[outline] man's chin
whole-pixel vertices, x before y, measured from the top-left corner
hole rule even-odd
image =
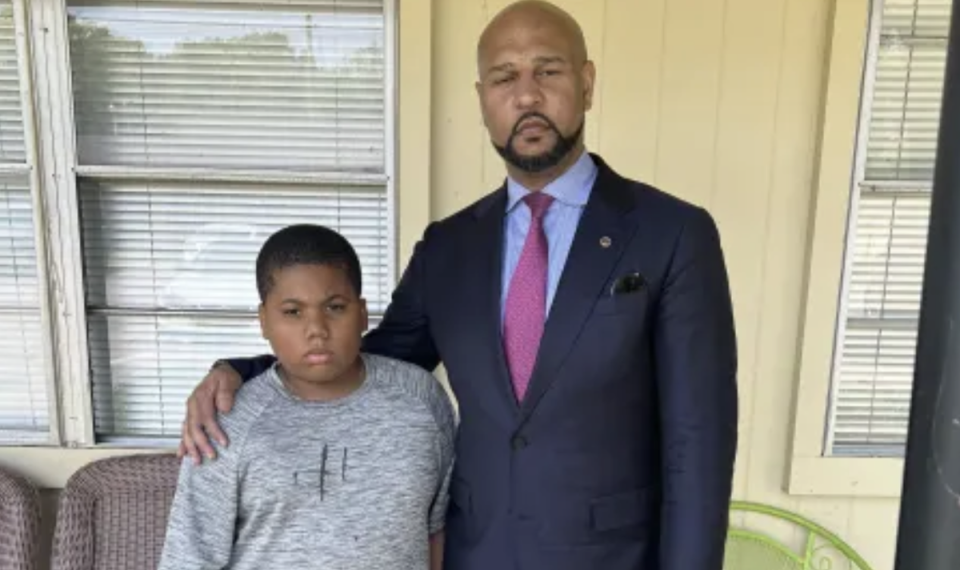
[[[519,145],[515,144],[509,149],[512,156],[518,160],[529,161],[541,161],[548,160],[556,151],[556,146],[552,144],[547,144],[543,143],[534,145]]]
[[[526,163],[541,163],[547,160],[550,154],[541,152],[542,153],[534,153],[530,154],[520,153],[514,153],[513,157],[518,161]]]
[[[520,170],[531,174],[535,174],[547,171],[556,166],[563,161],[564,156],[560,156],[556,147],[545,144],[534,147],[514,144],[509,147],[501,147],[494,145],[495,149],[508,164]]]
[[[515,166],[525,171],[533,173],[545,171],[554,167],[562,161],[562,157],[558,157],[550,152],[543,152],[530,154],[526,154],[517,152],[512,154],[510,162]]]
[[[518,156],[526,158],[535,158],[549,154],[557,145],[555,140],[551,137],[541,137],[537,141],[523,142],[517,141],[513,143],[512,148],[513,152]]]

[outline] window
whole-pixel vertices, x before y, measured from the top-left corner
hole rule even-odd
[[[860,137],[850,214],[832,383],[831,406],[827,437],[827,454],[851,456],[902,456],[906,440],[929,213],[951,6],[951,0],[887,0],[875,3],[871,44],[861,112]]]
[[[0,438],[29,443],[48,440],[50,436],[50,419],[46,349],[43,339],[44,325],[35,219],[36,215],[30,175],[26,125],[21,93],[21,65],[13,5],[9,1],[0,3]]]
[[[339,229],[357,248],[364,274],[364,292],[374,323],[387,304],[394,277],[392,52],[392,10],[381,0],[208,0],[66,1],[39,0],[38,19],[58,11],[66,37],[32,38],[46,54],[63,54],[67,69],[37,65],[34,73],[63,75],[45,81],[52,108],[61,96],[73,121],[53,159],[76,167],[69,191],[76,201],[73,234],[82,256],[82,315],[79,319],[85,354],[58,354],[58,358],[88,367],[87,402],[63,413],[91,415],[93,442],[142,445],[179,436],[185,399],[216,357],[259,354],[270,349],[258,330],[254,256],[269,233],[291,223],[320,223]],[[6,330],[0,350],[29,358],[17,366],[36,375],[39,382],[22,381],[23,372],[3,371],[0,383],[0,442],[9,443],[3,427],[29,421],[45,430],[42,415],[17,419],[24,409],[46,411],[42,350],[47,343],[38,310],[39,283],[27,187],[16,178],[2,179],[0,305]],[[16,141],[22,139],[22,124],[7,121],[17,92],[16,71],[8,72],[7,58],[22,62],[5,42],[13,30],[0,19],[0,105],[3,175],[16,175]],[[32,405],[6,407],[7,391]]]

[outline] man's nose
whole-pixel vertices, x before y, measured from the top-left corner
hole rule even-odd
[[[527,109],[536,108],[542,101],[543,97],[541,87],[536,78],[531,75],[524,75],[519,77],[515,84],[516,92],[516,100],[519,107],[523,109]]]

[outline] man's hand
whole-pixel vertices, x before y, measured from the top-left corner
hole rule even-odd
[[[202,461],[201,454],[210,459],[215,458],[215,452],[208,439],[208,435],[213,437],[222,447],[228,445],[227,439],[216,420],[216,409],[225,414],[232,409],[235,394],[242,385],[241,377],[226,364],[220,364],[212,369],[194,390],[187,402],[187,413],[182,428],[182,438],[177,454],[180,459],[188,455],[199,465]]]
[[[445,536],[444,530],[434,534],[429,539],[430,549],[430,570],[443,570],[443,563]]]

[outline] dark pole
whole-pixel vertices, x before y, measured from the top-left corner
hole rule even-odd
[[[960,570],[960,0],[954,0],[944,86],[920,316],[916,361],[903,484],[895,570]]]

